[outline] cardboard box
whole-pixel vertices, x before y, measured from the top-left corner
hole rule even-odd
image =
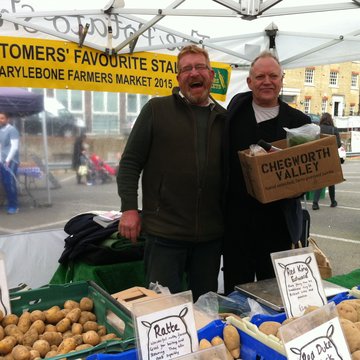
[[[256,156],[250,156],[250,150],[239,151],[238,153],[248,193],[261,202],[266,203],[286,198],[293,197],[306,192],[311,191],[339,183],[344,180],[337,147],[336,138],[334,135],[321,135],[320,139],[312,141],[292,147],[287,147],[287,140],[277,141],[271,144],[283,150]]]

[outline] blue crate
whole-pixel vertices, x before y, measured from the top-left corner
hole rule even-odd
[[[240,335],[241,351],[240,356],[242,360],[286,360],[286,357],[276,351],[239,329],[238,330]],[[221,320],[215,320],[203,328],[198,331],[198,335],[199,341],[204,338],[210,341],[213,337],[218,336],[222,337],[225,322]],[[134,349],[116,354],[94,354],[87,357],[86,360],[137,360],[137,351]]]

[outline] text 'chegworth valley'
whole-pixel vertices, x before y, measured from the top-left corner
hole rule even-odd
[[[276,160],[266,163],[262,164],[261,169],[263,174],[275,173],[277,177],[280,181],[294,178],[318,172],[319,168],[319,161],[330,157],[330,147],[325,147],[314,151],[310,151],[306,153],[299,154],[281,159]]]

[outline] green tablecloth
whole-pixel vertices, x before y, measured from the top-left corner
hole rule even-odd
[[[334,276],[325,280],[333,283],[347,288],[350,289],[356,286],[360,285],[360,269],[357,269],[347,274]]]
[[[108,265],[89,265],[82,262],[70,263],[65,265],[60,264],[50,281],[50,284],[63,284],[75,281],[84,280],[92,280],[100,286],[106,291],[111,294],[136,286],[142,286],[146,288],[144,274],[144,265],[142,260],[139,261],[125,262]]]

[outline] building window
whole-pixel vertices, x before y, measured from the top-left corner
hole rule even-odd
[[[330,71],[330,76],[329,85],[332,86],[337,86],[338,84],[338,72],[336,71]]]
[[[351,88],[358,88],[358,74],[356,73],[352,73],[351,78]]]
[[[321,109],[322,113],[328,112],[327,111],[328,100],[325,98],[323,98],[321,104]]]
[[[349,115],[351,116],[355,115],[355,104],[350,104],[349,111]]]
[[[306,68],[305,71],[305,84],[312,85],[314,84],[314,77],[315,69],[313,68]]]
[[[92,105],[93,109],[92,128],[92,132],[100,134],[119,133],[119,109],[118,94],[111,92],[92,92],[92,96],[93,100]]]
[[[135,121],[142,108],[145,104],[150,98],[150,96],[148,95],[136,94],[127,94],[127,112],[125,121],[122,125],[122,132],[125,134],[131,133],[130,132]]]
[[[56,89],[55,92],[55,98],[59,101],[71,112],[78,113],[82,113],[83,111],[83,91],[79,90],[68,90]]]
[[[310,108],[311,100],[306,98],[304,100],[304,112],[306,113],[310,113]]]

